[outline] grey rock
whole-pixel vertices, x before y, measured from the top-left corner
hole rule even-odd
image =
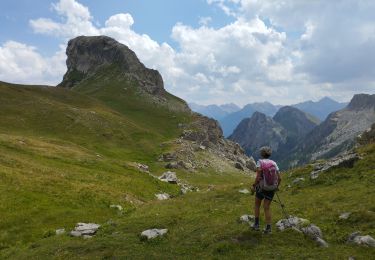
[[[308,236],[313,239],[319,238],[323,238],[323,235],[320,229],[320,228],[313,224],[310,225],[306,227],[301,228],[301,231],[307,236]]]
[[[164,162],[168,162],[173,161],[177,159],[177,155],[174,153],[166,153],[162,155],[162,159]]]
[[[311,179],[315,179],[319,177],[320,174],[332,168],[340,167],[344,167],[349,168],[353,167],[354,163],[355,162],[360,159],[360,157],[357,153],[353,152],[348,152],[343,154],[342,154],[323,163],[315,164],[314,166],[314,170],[311,172],[310,177]]]
[[[328,243],[326,241],[319,237],[315,238],[315,240],[320,247],[325,247],[325,248],[329,247]]]
[[[247,168],[253,171],[256,171],[256,164],[255,160],[251,157],[246,161],[246,164],[245,164]]]
[[[78,223],[73,231],[70,232],[70,235],[75,237],[79,237],[84,235],[88,235],[91,236],[95,234],[100,227],[100,225],[93,223]]]
[[[375,239],[373,238],[369,235],[361,236],[359,231],[352,233],[348,238],[348,242],[351,243],[357,244],[358,245],[362,245],[370,247],[375,247]]]
[[[240,218],[240,222],[244,222],[248,223],[253,221],[255,220],[255,216],[253,215],[242,215]]]
[[[180,167],[177,162],[171,162],[165,165],[166,170],[167,169],[176,169],[180,168]]]
[[[236,162],[235,164],[235,168],[240,170],[243,171],[244,171],[244,167],[240,162]]]
[[[149,172],[149,166],[145,165],[146,164],[137,163],[137,168],[142,171],[145,172]]]
[[[161,181],[166,182],[173,184],[177,184],[178,183],[178,179],[175,172],[167,171],[168,172],[164,172],[159,178]]]
[[[161,236],[165,235],[168,231],[168,229],[148,229],[150,230],[146,230],[141,233],[141,237],[143,237],[149,240]]]
[[[56,235],[61,235],[66,233],[64,232],[66,232],[64,228],[60,229],[58,229],[55,231]]]
[[[163,193],[159,194],[155,194],[156,198],[159,200],[166,200],[170,198],[170,195],[166,193]]]
[[[351,212],[345,212],[341,214],[340,213],[339,219],[341,219],[345,220],[349,218],[351,214]]]

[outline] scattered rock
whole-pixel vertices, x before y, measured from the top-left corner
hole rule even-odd
[[[114,205],[110,205],[110,208],[114,208],[120,211],[124,210],[122,209],[124,208],[120,205],[116,205],[112,204]]]
[[[326,241],[319,237],[318,236],[315,240],[317,244],[321,247],[325,247],[325,248],[329,247],[328,243]]]
[[[256,171],[256,164],[255,160],[251,157],[246,161],[246,167],[252,171]]]
[[[351,212],[346,212],[342,213],[339,217],[339,219],[341,219],[345,220],[349,218],[351,214]]]
[[[201,150],[206,150],[206,146],[202,145],[200,145],[199,148]]]
[[[360,159],[360,156],[356,153],[352,151],[337,156],[323,163],[319,163],[314,165],[314,169],[310,174],[310,179],[314,179],[318,178],[321,173],[335,167],[339,167],[352,168],[355,162]]]
[[[255,216],[251,215],[242,215],[240,218],[240,222],[247,222],[245,223],[253,222],[255,220]]]
[[[244,171],[244,169],[243,165],[239,162],[235,162],[235,165],[234,165],[236,169],[238,169],[242,171]]]
[[[292,184],[297,184],[301,182],[304,182],[305,180],[305,178],[301,177],[299,178],[297,178],[292,181]]]
[[[148,240],[153,239],[157,237],[162,236],[168,232],[168,229],[148,229],[150,230],[146,230],[141,233],[141,237],[146,238]]]
[[[138,163],[137,164],[137,168],[142,171],[145,172],[149,172],[149,166],[144,164]]]
[[[282,231],[288,228],[291,228],[296,231],[302,233],[316,242],[319,246],[324,247],[328,247],[328,243],[327,242],[323,240],[323,235],[319,227],[313,224],[310,224],[310,221],[306,219],[300,218],[293,216],[291,216],[287,219],[283,219],[279,220],[276,224],[277,228]]]
[[[177,155],[174,153],[166,153],[162,155],[162,159],[164,162],[168,162],[173,161],[177,159]]]
[[[170,199],[170,195],[166,193],[162,193],[160,194],[155,194],[155,196],[156,196],[158,200],[165,200]]]
[[[177,184],[178,182],[178,180],[175,172],[167,171],[168,172],[164,172],[159,178],[161,181],[171,183],[173,184]]]
[[[324,237],[323,236],[322,232],[321,232],[320,228],[313,224],[310,225],[306,227],[301,228],[301,231],[307,236],[313,239],[320,238]]]
[[[185,183],[180,183],[178,184],[181,188],[181,193],[184,194],[185,194],[189,192],[194,192],[194,191],[198,192],[199,190],[199,188],[195,187]]]
[[[74,237],[80,237],[85,235],[87,236],[91,236],[95,235],[95,234],[100,227],[100,225],[92,223],[78,223],[73,231],[70,232],[70,235]]]
[[[58,229],[55,231],[56,235],[61,235],[66,233],[64,232],[66,232],[64,228],[60,229]]]
[[[177,162],[171,162],[165,165],[166,170],[167,169],[176,169],[180,168]]]
[[[239,193],[245,194],[249,194],[251,192],[247,189],[242,189],[238,191],[240,192]]]
[[[371,247],[375,247],[375,239],[370,236],[371,235],[361,236],[359,231],[356,232],[352,233],[348,238],[348,243],[353,243],[358,245],[362,245]]]

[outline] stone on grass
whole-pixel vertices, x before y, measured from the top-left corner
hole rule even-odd
[[[242,189],[238,191],[240,192],[239,193],[245,194],[249,194],[251,192],[247,189]]]
[[[137,164],[137,168],[142,171],[145,172],[149,172],[149,166],[144,164],[138,163]]]
[[[93,223],[78,223],[73,231],[70,232],[70,235],[74,237],[80,237],[85,235],[90,236],[91,236],[95,235],[100,226],[100,225]]]
[[[358,245],[362,245],[371,247],[375,247],[375,239],[370,236],[371,235],[361,236],[359,231],[353,233],[349,236],[348,241],[349,243],[353,243]]]
[[[158,200],[166,200],[170,198],[170,195],[166,193],[162,193],[160,194],[155,194],[155,196],[156,196]]]
[[[245,214],[247,215],[243,215],[240,217],[240,221],[243,222],[247,222],[247,223],[251,222],[255,220],[255,216],[251,215],[249,215]]]
[[[55,231],[56,235],[61,235],[65,233],[65,229],[63,227],[62,229],[58,229]]]
[[[146,238],[148,240],[153,239],[157,237],[162,236],[168,232],[168,229],[150,229],[142,232],[141,235],[142,238]]]
[[[339,219],[343,219],[344,220],[348,219],[351,214],[351,212],[345,212],[341,214],[340,213]]]
[[[301,228],[301,231],[307,236],[313,239],[319,238],[323,238],[323,235],[320,229],[320,228],[313,224],[310,225],[306,227]]]
[[[124,210],[123,209],[121,205],[116,205],[112,204],[111,206],[110,204],[110,208],[112,208],[116,209],[120,211]]]
[[[315,240],[317,244],[321,247],[323,247],[327,248],[329,246],[327,242],[321,238],[319,237],[318,236]]]
[[[178,180],[175,172],[167,171],[168,172],[164,172],[159,178],[161,181],[171,183],[173,184],[177,184],[178,182]]]

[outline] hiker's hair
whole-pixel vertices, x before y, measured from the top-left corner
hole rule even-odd
[[[266,159],[270,157],[272,153],[272,149],[270,147],[266,146],[262,147],[260,149],[260,155],[261,157]]]

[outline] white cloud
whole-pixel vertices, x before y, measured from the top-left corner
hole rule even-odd
[[[342,100],[348,100],[355,92],[375,92],[375,26],[373,20],[375,4],[370,1],[357,1],[351,0],[334,2],[321,0],[311,1],[289,0],[285,1],[241,0],[207,0],[208,5],[216,5],[232,18],[233,22],[219,28],[209,26],[214,21],[209,17],[200,18],[200,26],[195,28],[178,22],[172,29],[171,36],[180,48],[174,49],[167,43],[159,43],[147,35],[135,32],[132,28],[135,21],[131,15],[122,13],[112,15],[102,26],[95,24],[88,8],[75,0],[61,0],[51,7],[60,17],[59,21],[43,18],[31,20],[30,25],[35,33],[50,35],[60,38],[65,46],[68,39],[81,35],[108,35],[130,47],[145,65],[160,70],[168,90],[182,98],[200,103],[221,103],[234,102],[238,104],[264,100],[284,104],[293,103],[307,99],[317,99],[327,95]],[[18,43],[9,42],[0,47],[0,78],[26,82],[59,82],[65,69],[64,54],[61,50],[52,58],[41,56],[36,48]],[[12,71],[19,71],[19,77],[10,77]],[[15,69],[6,68],[5,64],[11,64]]]
[[[66,71],[65,62],[66,57],[64,52],[66,51],[61,48],[56,54],[51,57],[43,57],[40,55],[35,47],[26,45],[15,41],[7,41],[0,48],[0,78],[4,81],[31,84],[55,84],[57,78],[62,78],[62,74]]]

